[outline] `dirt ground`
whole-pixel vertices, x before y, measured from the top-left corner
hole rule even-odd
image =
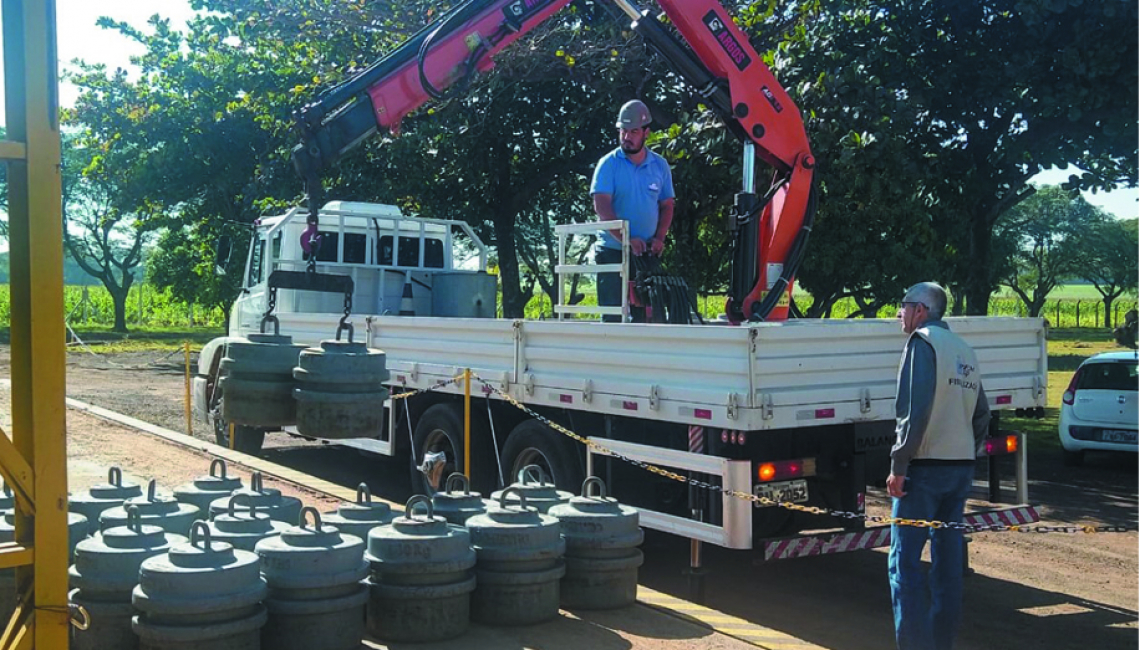
[[[982,533],[974,536],[969,555],[974,574],[966,582],[965,621],[956,647],[968,649],[1011,648],[1137,648],[1138,638],[1138,538],[1136,532],[1105,534]],[[829,649],[876,650],[893,646],[885,551],[868,551],[769,563],[754,562],[749,554],[706,547],[707,606]],[[77,350],[68,357],[68,395],[177,431],[185,431],[183,354],[135,353],[99,356]],[[1137,526],[1137,457],[1090,456],[1083,468],[1063,468],[1058,455],[1040,454],[1030,457],[1031,499],[1046,524]],[[140,478],[157,477],[169,489],[207,471],[208,461],[182,448],[72,411],[69,417],[69,465],[72,491],[104,479],[109,462],[119,462],[128,474]],[[275,462],[350,487],[366,479],[375,493],[399,502],[407,497],[407,466],[393,459],[366,458],[349,450],[269,435],[264,456]],[[641,584],[684,599],[687,594],[688,543],[666,535],[650,534],[645,547],[647,558]],[[599,637],[575,636],[607,624],[596,620],[563,623],[573,630],[569,641],[539,643],[533,647],[634,647],[633,634],[607,633]],[[733,640],[710,634],[697,638],[679,629],[652,636],[655,646],[705,648],[738,647]],[[266,482],[325,510],[333,500],[280,482]],[[8,391],[0,391],[0,423],[11,429]],[[0,347],[0,377],[9,377],[8,350]],[[194,436],[212,441],[212,433],[200,422],[194,429]],[[509,647],[531,647],[520,637],[509,642]]]

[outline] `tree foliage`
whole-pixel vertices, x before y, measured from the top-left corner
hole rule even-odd
[[[96,155],[71,136],[66,136],[62,149],[61,179],[63,227],[63,244],[68,255],[87,273],[100,281],[112,298],[114,314],[113,331],[126,332],[126,300],[136,279],[136,271],[143,261],[143,248],[153,231],[130,210],[122,208],[117,199],[127,192],[125,181],[114,169],[100,166]]]
[[[1080,236],[1078,275],[1092,284],[1101,295],[1105,313],[1104,326],[1112,327],[1112,303],[1127,291],[1136,291],[1140,264],[1137,257],[1138,241],[1137,219],[1123,220],[1107,219],[1096,224]]]
[[[800,279],[815,298],[808,314],[825,316],[837,299],[853,297],[869,315],[919,279],[936,279],[969,296],[970,311],[980,313],[1016,251],[999,233],[1005,214],[1027,196],[1028,179],[1043,169],[1072,164],[1084,169],[1064,189],[1102,189],[1136,181],[1137,5],[1119,0],[1000,0],[988,3],[935,0],[852,0],[834,3],[790,0],[731,4],[732,11],[803,112],[818,165],[820,209]],[[418,215],[465,219],[496,249],[507,315],[518,316],[534,285],[554,293],[552,224],[593,219],[587,183],[595,160],[615,145],[613,114],[623,101],[638,96],[650,103],[656,121],[652,145],[672,163],[678,202],[666,263],[703,293],[723,290],[728,278],[728,240],[722,225],[740,183],[740,147],[687,87],[616,18],[593,0],[579,0],[496,58],[496,69],[442,102],[434,102],[405,119],[399,137],[382,133],[346,157],[325,179],[331,198],[395,203]],[[115,170],[117,214],[136,215],[146,227],[166,228],[152,264],[155,280],[222,307],[237,294],[244,255],[218,256],[217,241],[229,236],[239,248],[248,243],[249,225],[265,210],[298,204],[302,189],[290,166],[294,110],[392,49],[456,4],[429,1],[329,2],[322,0],[192,0],[192,7],[206,12],[179,31],[157,17],[143,28],[102,21],[145,47],[138,77],[81,64],[73,77],[83,94],[66,121],[81,131],[93,170]]]
[[[1082,267],[1079,262],[1082,243],[1086,233],[1099,227],[1108,217],[1080,196],[1057,186],[1049,186],[1037,190],[1033,195],[1010,210],[999,222],[996,232],[996,246],[1011,246],[1012,251],[1004,256],[1008,261],[1000,276],[1002,284],[1010,288],[1024,303],[1029,316],[1039,316],[1049,293],[1064,281],[1078,276]]]
[[[859,270],[842,268],[852,240],[862,247],[886,235],[882,243],[894,254],[889,266],[907,271],[904,283],[935,277],[967,294],[970,313],[983,314],[1002,265],[994,249],[994,229],[1000,217],[1028,195],[1028,180],[1040,171],[1070,163],[1088,171],[1067,182],[1066,189],[1108,189],[1120,183],[1136,185],[1137,123],[1137,6],[1123,1],[1001,0],[987,3],[932,0],[870,0],[828,4],[795,32],[785,51],[790,65],[780,67],[785,86],[802,88],[801,107],[808,115],[824,196],[810,255],[812,265],[833,261],[824,271],[851,274],[850,292],[861,287]],[[871,272],[876,287],[894,282],[891,273]],[[804,285],[820,283],[807,269]],[[867,206],[872,218],[860,218],[859,206]],[[911,267],[907,260],[927,261]]]

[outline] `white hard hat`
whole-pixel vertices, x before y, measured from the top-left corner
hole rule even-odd
[[[619,112],[618,120],[616,125],[618,128],[629,129],[641,128],[649,125],[652,121],[649,110],[645,103],[639,100],[631,100],[622,106]]]

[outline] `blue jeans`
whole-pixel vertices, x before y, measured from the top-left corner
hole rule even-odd
[[[599,273],[597,277],[597,300],[599,306],[622,306],[622,291],[628,291],[628,287],[623,287],[620,273]],[[601,247],[595,249],[595,264],[620,264],[622,260],[622,250]],[[642,323],[646,321],[644,307],[630,306],[630,313],[632,322]],[[621,317],[607,315],[602,318],[603,322],[621,322]]]
[[[950,650],[961,618],[964,543],[962,530],[938,529],[893,525],[888,565],[897,646],[898,650]],[[974,473],[973,465],[910,465],[904,487],[905,497],[893,499],[892,515],[897,518],[960,522]],[[928,539],[931,544],[931,564],[928,575],[922,566],[921,555]]]

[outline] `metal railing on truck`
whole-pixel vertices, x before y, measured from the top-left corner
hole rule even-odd
[[[565,320],[567,316],[582,314],[603,316],[608,315],[619,315],[623,323],[629,321],[629,223],[623,219],[597,222],[559,225],[555,226],[555,233],[557,238],[558,262],[555,268],[556,279],[558,286],[558,303],[553,308],[558,320]],[[614,272],[620,273],[622,301],[620,307],[615,306],[571,305],[566,303],[565,284],[571,274],[591,274],[595,275]],[[622,262],[618,264],[566,264],[567,242],[575,235],[592,234],[599,230],[616,230],[621,232],[622,252]]]
[[[761,504],[734,495],[753,494],[752,460],[735,460],[704,454],[674,450],[604,438],[589,438],[586,454],[586,475],[594,475],[595,456],[620,456],[641,464],[707,475],[709,479],[699,485],[722,493],[723,507],[722,523],[718,525],[675,515],[639,508],[642,524],[647,527],[734,549],[752,549],[752,509]],[[988,458],[988,491],[972,490],[971,498],[986,498],[996,504],[1002,499],[1001,476],[996,463],[999,456],[1012,453],[1015,467],[1013,501],[1017,505],[1028,504],[1028,490],[1026,434],[1018,432],[987,439],[982,457]],[[848,546],[839,550],[854,550],[889,544],[889,536],[878,538],[869,534],[861,545]],[[846,513],[830,511],[830,515],[853,519],[866,518],[865,513]],[[803,536],[803,539],[852,534],[845,532]],[[810,507],[791,504],[772,505],[813,511]]]

